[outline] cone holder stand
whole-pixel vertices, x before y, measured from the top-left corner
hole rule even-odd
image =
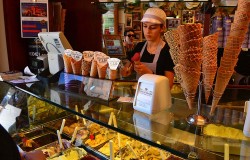
[[[196,114],[192,114],[190,115],[186,118],[187,122],[191,125],[199,126],[203,126],[208,123],[209,119],[208,121],[208,118],[201,114],[201,103],[202,87],[202,83],[203,82],[199,81],[199,87],[198,104],[197,112]]]

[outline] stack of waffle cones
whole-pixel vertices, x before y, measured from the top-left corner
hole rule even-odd
[[[178,63],[178,57],[180,48],[178,47],[180,47],[179,44],[179,35],[177,30],[169,30],[171,31],[167,31],[164,35],[164,37],[168,44],[170,48],[170,54],[173,61],[175,65]]]
[[[175,30],[166,31],[168,32],[164,33],[164,37],[168,44],[170,48],[170,50],[169,51],[174,64],[176,65],[178,64],[178,60],[180,49],[180,39],[177,29],[173,29]],[[177,76],[177,81],[180,82],[181,82],[181,78],[179,74],[179,72],[175,72],[176,78]]]
[[[210,114],[211,115],[213,114],[218,103],[221,97],[224,92],[227,85],[234,71],[234,68],[238,60],[238,56],[241,50],[241,47],[244,40],[244,37],[248,29],[248,27],[250,20],[250,1],[248,0],[239,0],[238,3],[238,7],[236,13],[235,11],[235,16],[234,21],[232,24],[229,36],[227,37],[227,41],[225,46],[224,49],[223,57],[221,59],[220,66],[217,72],[213,98]]]
[[[210,95],[213,84],[217,69],[217,59],[218,41],[218,33],[217,33],[204,37],[203,42],[203,48],[202,65],[203,79],[205,94],[205,98],[207,104]]]
[[[187,25],[182,25],[177,28],[177,32],[179,35],[179,43],[180,45],[178,58],[178,62],[174,68],[176,74],[179,75],[178,79],[181,85],[185,95],[188,105],[190,109],[193,107],[193,102],[196,94],[197,88],[200,78],[200,74],[202,59],[202,38],[201,25],[199,24],[185,24]]]

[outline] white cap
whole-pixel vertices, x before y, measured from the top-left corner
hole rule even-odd
[[[162,9],[158,8],[148,8],[143,16],[142,20],[140,21],[143,22],[148,22],[156,24],[163,24],[165,27],[166,23],[166,15],[164,11]]]

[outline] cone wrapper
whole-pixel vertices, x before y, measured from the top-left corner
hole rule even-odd
[[[117,79],[117,75],[118,71],[116,70],[114,70],[108,69],[108,76],[110,80],[114,80]]]
[[[73,70],[71,65],[71,61],[72,57],[65,54],[63,54],[63,58],[65,70],[66,73],[73,73]]]
[[[82,61],[81,72],[82,70],[82,75],[86,76],[89,75],[91,68],[92,61],[91,63],[91,61],[87,61],[83,59]]]
[[[90,77],[97,77],[97,72],[98,74],[97,69],[97,63],[94,59],[91,64]]]
[[[81,75],[81,62],[82,64],[81,60],[79,61],[73,60],[75,59],[71,59],[71,63],[73,71],[73,73],[77,75]]]
[[[108,65],[108,64],[102,66],[101,67],[97,65],[98,75],[100,79],[102,79],[106,78],[106,73]]]

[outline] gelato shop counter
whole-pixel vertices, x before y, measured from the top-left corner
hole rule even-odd
[[[113,158],[124,159],[148,159],[152,158],[167,159],[223,159],[227,157],[234,160],[250,158],[250,138],[243,135],[243,129],[246,117],[244,110],[245,101],[249,100],[250,88],[227,88],[213,115],[209,115],[211,107],[211,100],[206,104],[202,101],[201,109],[199,113],[208,118],[208,123],[202,126],[194,125],[190,125],[186,120],[189,115],[197,114],[197,96],[193,109],[189,108],[179,84],[175,84],[171,91],[171,107],[165,110],[149,115],[133,109],[133,99],[136,92],[137,82],[133,81],[104,80],[87,77],[70,77],[65,73],[63,81],[60,77],[59,83],[48,84],[41,82],[14,84],[14,85],[7,82],[1,82],[1,88],[0,93],[1,105],[5,107],[13,106],[22,110],[22,112],[14,118],[13,123],[6,124],[5,127],[13,137],[17,144],[24,144],[15,136],[40,127],[44,128],[41,137],[51,134],[56,137],[50,141],[56,140],[57,130],[61,131],[61,135],[62,139],[69,141],[71,145],[85,149],[87,155],[101,159],[109,159]],[[0,118],[1,124],[5,122]]]

